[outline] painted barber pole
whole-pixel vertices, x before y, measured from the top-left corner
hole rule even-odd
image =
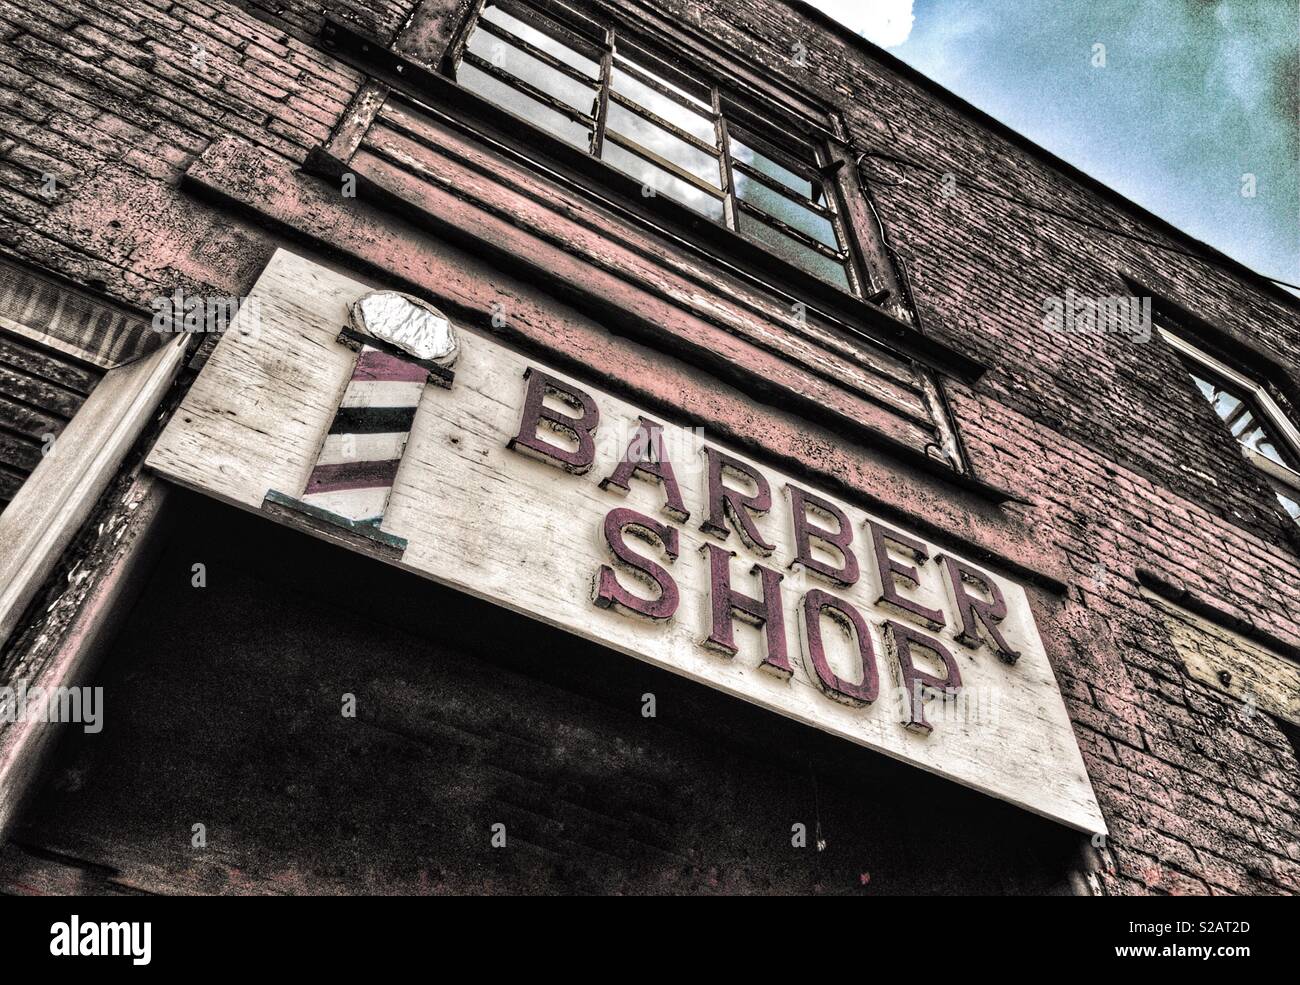
[[[428,371],[414,363],[371,346],[363,345],[335,416],[301,498],[303,502],[357,523],[380,524],[423,389],[428,379]]]
[[[450,387],[454,375],[450,369],[459,353],[456,333],[446,316],[423,300],[395,292],[373,292],[355,302],[350,309],[350,325],[339,334],[338,342],[358,352],[353,368],[302,494],[296,498],[270,489],[263,507],[291,509],[403,551],[406,541],[382,531],[381,524],[426,383]]]

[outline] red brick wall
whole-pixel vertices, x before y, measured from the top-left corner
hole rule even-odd
[[[977,470],[1033,501],[1025,519],[1045,527],[1078,576],[1070,594],[1106,632],[1070,641],[1079,660],[1056,666],[1093,780],[1110,823],[1118,869],[1104,877],[1111,891],[1270,892],[1300,890],[1300,790],[1295,749],[1267,716],[1242,717],[1239,703],[1186,677],[1151,606],[1137,594],[1134,566],[1151,566],[1291,644],[1300,643],[1300,562],[1266,487],[1254,476],[1168,349],[1154,341],[1140,346],[1118,337],[1051,333],[1042,328],[1042,301],[1071,287],[1082,296],[1128,293],[1117,272],[1130,271],[1221,330],[1258,347],[1285,369],[1290,393],[1300,392],[1300,314],[1296,306],[1219,266],[1135,241],[1134,237],[1186,251],[1189,246],[1089,190],[846,43],[792,17],[783,4],[679,3],[684,15],[791,78],[801,79],[841,105],[862,148],[914,160],[924,168],[875,164],[880,208],[911,274],[928,330],[984,360],[991,369],[974,390],[949,384],[955,412]],[[797,40],[807,48],[806,71],[788,57]],[[943,175],[956,175],[956,195],[942,194]]]
[[[885,150],[915,165],[870,164],[881,212],[910,272],[927,330],[989,364],[989,371],[974,388],[947,381],[949,398],[976,471],[1030,501],[1000,508],[1006,523],[1034,533],[1074,575],[1059,620],[1042,626],[1113,837],[1102,881],[1110,892],[1293,892],[1300,889],[1300,819],[1296,751],[1267,715],[1245,718],[1228,697],[1188,678],[1136,583],[1135,566],[1150,566],[1273,635],[1300,646],[1300,561],[1268,496],[1165,347],[1100,336],[1053,333],[1042,329],[1042,301],[1070,287],[1083,296],[1125,293],[1118,271],[1129,270],[1230,335],[1251,343],[1287,368],[1290,393],[1300,392],[1300,318],[1296,306],[1225,267],[1142,242],[1188,249],[1188,244],[1104,196],[780,2],[663,0],[670,13],[842,107],[859,150]],[[326,136],[360,79],[314,46],[322,3],[203,3],[196,0],[107,2],[0,0],[0,248],[138,306],[174,288],[236,294],[247,288],[272,247],[266,232],[181,188],[184,170],[216,136],[237,135],[296,165]],[[847,460],[874,460],[864,447],[817,451],[774,430],[766,440],[773,454],[805,458],[814,470]],[[411,3],[329,6],[386,39],[405,21]],[[796,40],[808,51],[804,69],[789,57]],[[956,176],[956,194],[942,194],[943,174]]]
[[[297,163],[325,137],[357,85],[358,76],[303,41],[233,5],[141,0],[36,3],[7,0],[0,4],[0,242],[12,252],[141,306],[181,282],[186,288],[236,289],[202,265],[179,271],[174,264],[179,242],[197,233],[192,207],[175,194],[184,170],[214,137],[234,133]],[[276,7],[308,24],[311,5],[285,2]],[[46,175],[55,176],[54,192],[47,191]],[[217,254],[230,244],[208,243]],[[387,20],[395,22],[401,13],[392,9]]]

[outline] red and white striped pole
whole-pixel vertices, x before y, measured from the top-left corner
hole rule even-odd
[[[429,371],[416,363],[368,345],[363,345],[302,497],[302,502],[357,523],[378,524],[382,519]]]
[[[448,319],[425,301],[395,292],[375,292],[353,304],[350,325],[341,332],[338,340],[358,352],[350,377],[300,498],[269,490],[262,506],[280,515],[295,513],[306,519],[339,527],[401,552],[406,541],[380,529],[425,384],[450,387],[454,376],[450,369],[458,353],[457,337]]]

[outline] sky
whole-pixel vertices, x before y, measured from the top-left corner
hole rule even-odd
[[[1265,275],[1300,285],[1300,0],[809,0],[819,8],[963,98],[1144,207]]]

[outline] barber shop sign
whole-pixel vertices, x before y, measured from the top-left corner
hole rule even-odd
[[[909,528],[907,516],[880,516],[821,487],[814,479],[789,475],[713,437],[712,421],[675,421],[447,320],[424,302],[380,292],[281,250],[256,284],[262,325],[258,334],[226,333],[147,461],[170,479],[437,581],[1085,831],[1106,830],[1023,586],[988,559],[980,563]]]

